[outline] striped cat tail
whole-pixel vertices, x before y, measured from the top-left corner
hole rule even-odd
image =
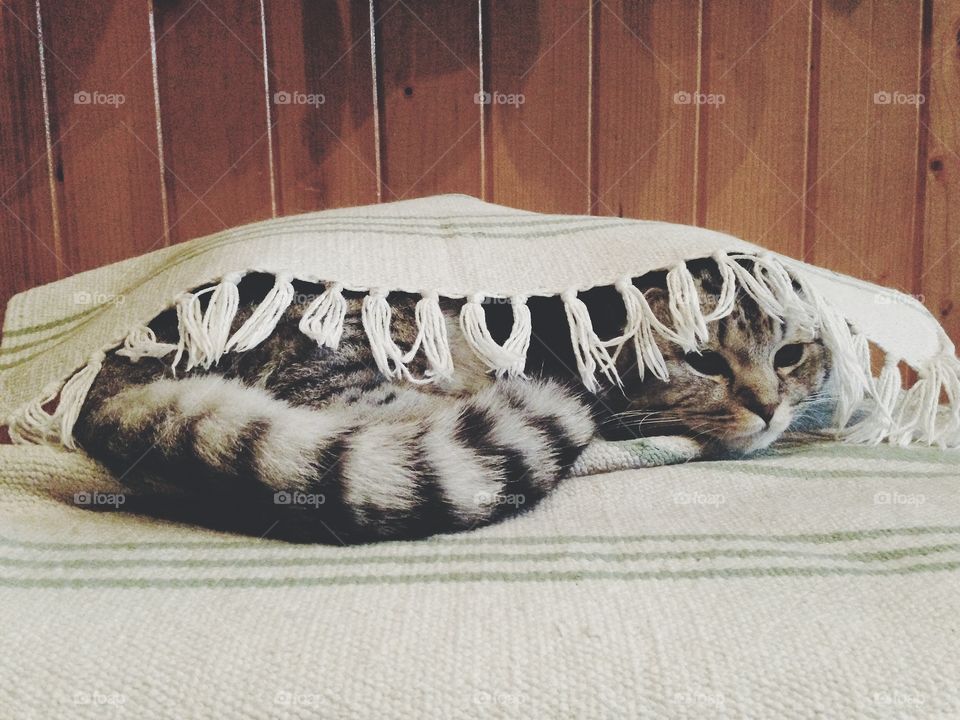
[[[165,379],[124,387],[114,394],[92,393],[77,424],[76,438],[89,453],[104,462],[132,490],[176,492],[196,508],[204,508],[210,517],[191,517],[195,521],[221,526],[242,518],[247,531],[298,541],[348,543],[424,537],[436,533],[464,530],[493,522],[531,507],[565,475],[596,430],[588,406],[554,381],[503,380],[463,399],[427,393],[408,386],[387,384],[366,403],[331,403],[321,408],[296,407],[261,390],[220,376],[204,375],[172,380]]]

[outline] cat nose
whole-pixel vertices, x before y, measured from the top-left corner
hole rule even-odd
[[[746,408],[762,419],[768,428],[779,404],[765,404],[757,402],[746,403]]]

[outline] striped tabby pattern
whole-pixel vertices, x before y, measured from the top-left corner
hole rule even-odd
[[[664,360],[672,375],[669,383],[639,372],[629,343],[616,359],[625,385],[591,396],[579,384],[562,310],[556,299],[531,299],[536,333],[528,355],[527,379],[494,379],[466,346],[457,325],[458,301],[445,301],[444,311],[456,373],[427,386],[392,382],[377,370],[361,321],[360,297],[349,296],[344,332],[337,351],[319,346],[297,329],[302,311],[323,288],[304,285],[270,337],[252,350],[225,355],[211,370],[171,371],[169,359],[143,358],[134,363],[111,353],[88,396],[74,431],[80,445],[112,470],[142,501],[129,508],[219,527],[299,541],[356,543],[462,531],[497,521],[533,506],[555,487],[596,433],[615,438],[676,431],[728,449],[752,449],[770,444],[793,418],[793,409],[821,385],[827,373],[822,346],[806,352],[801,372],[791,380],[753,366],[772,363],[774,346],[792,338],[790,326],[755,319],[760,312],[743,297],[735,314],[711,324],[711,343],[725,353],[734,342],[729,367],[738,367],[738,377],[722,379],[693,371],[683,350],[664,342]],[[410,346],[416,335],[413,296],[391,294],[391,335],[402,349]],[[590,306],[604,309],[594,323],[602,337],[618,335],[624,320],[610,287],[582,294]],[[243,305],[233,325],[244,322],[266,290],[255,278],[241,285]],[[492,334],[501,341],[509,331],[510,307],[489,306],[486,311]],[[150,325],[162,342],[177,341],[177,317],[166,312]],[[647,290],[653,309],[667,320],[667,300],[655,276]],[[706,267],[697,280],[706,304],[715,274]],[[703,417],[711,415],[726,426],[704,433]],[[421,358],[408,365],[417,377],[427,371]],[[677,405],[666,415],[664,403]]]

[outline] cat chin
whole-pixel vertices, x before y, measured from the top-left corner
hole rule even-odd
[[[746,432],[736,436],[728,436],[722,441],[722,445],[729,451],[742,454],[750,454],[767,448],[782,435],[791,423],[793,413],[786,404],[782,404],[777,410],[769,426],[761,430],[752,432]],[[757,418],[757,422],[762,422]]]

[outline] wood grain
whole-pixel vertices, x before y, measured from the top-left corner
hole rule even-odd
[[[814,263],[913,293],[916,256],[914,249],[916,214],[918,132],[919,104],[908,100],[919,92],[918,80],[921,49],[921,4],[913,0],[856,3],[833,0],[824,3],[822,11],[819,109],[816,124],[817,175],[812,180],[808,256]]]
[[[960,308],[957,303],[960,292],[960,56],[958,52],[958,34],[960,30],[960,3],[934,3],[932,25],[932,44],[927,73],[929,80],[929,126],[922,128],[927,131],[928,153],[924,169],[926,175],[925,209],[922,254],[923,258],[919,288],[926,304],[944,325],[956,344],[960,342]]]
[[[697,91],[699,4],[685,0],[618,0],[603,3],[597,18],[598,37],[595,46],[599,57],[594,90],[597,100],[594,140],[598,201],[594,208],[597,213],[689,223],[695,222],[696,106],[682,101]]]
[[[178,242],[232,226],[271,217],[269,142],[262,51],[260,4],[252,0],[155,0],[160,102],[164,141],[165,177],[170,209],[171,241]]]
[[[283,215],[331,207],[377,202],[375,123],[371,65],[369,13],[366,4],[342,0],[320,0],[312,3],[274,2],[266,3],[270,93],[275,136],[278,210]]]
[[[61,253],[54,231],[44,126],[44,107],[41,85],[39,52],[33,1],[13,0],[0,4],[0,87],[4,96],[0,106],[0,308],[4,308],[11,295],[33,286],[51,281],[72,270],[59,258]]]
[[[468,2],[440,3],[429,0],[384,0],[376,5],[379,71],[381,78],[383,181],[384,200],[410,198],[440,193],[459,192],[479,196],[481,192],[480,108],[475,98],[480,89],[478,23],[477,4]]]
[[[703,199],[699,221],[710,228],[725,231],[774,250],[798,257],[802,255],[806,153],[809,1],[775,0],[763,3],[737,0],[723,3],[708,3],[704,21],[705,47],[702,115],[705,156],[701,169]]]
[[[960,340],[957,298],[960,239],[960,0],[725,0],[486,0],[456,3],[374,0],[376,60],[370,61],[369,4],[347,0],[103,0],[40,0],[44,27],[36,28],[36,0],[4,0],[0,10],[0,304],[16,291],[165,244],[163,188],[171,243],[268,216],[377,201],[378,159],[384,200],[459,191],[534,210],[625,215],[704,224],[825,266],[922,295],[955,339]],[[156,132],[148,18],[155,17],[162,146]],[[38,30],[44,30],[51,153],[47,155]],[[118,107],[75,102],[76,92],[122,93]],[[277,93],[323,96],[324,102],[277,102]],[[722,105],[683,101],[697,92],[725,98]],[[485,90],[503,101],[477,104],[482,75]],[[478,21],[483,16],[483,68]],[[265,81],[264,43],[270,60]]]
[[[542,212],[589,213],[591,201],[588,116],[590,111],[588,87],[590,68],[590,3],[583,0],[556,0],[552,2],[531,2],[524,0],[491,0],[487,32],[489,36],[485,109],[489,123],[489,145],[492,201]]]
[[[150,50],[149,7],[146,3],[121,1],[90,3],[80,0],[60,0],[43,5],[44,37],[49,50],[47,64],[56,184],[62,214],[61,231],[65,260],[73,271],[80,271],[149,251],[165,244],[160,168]]]

